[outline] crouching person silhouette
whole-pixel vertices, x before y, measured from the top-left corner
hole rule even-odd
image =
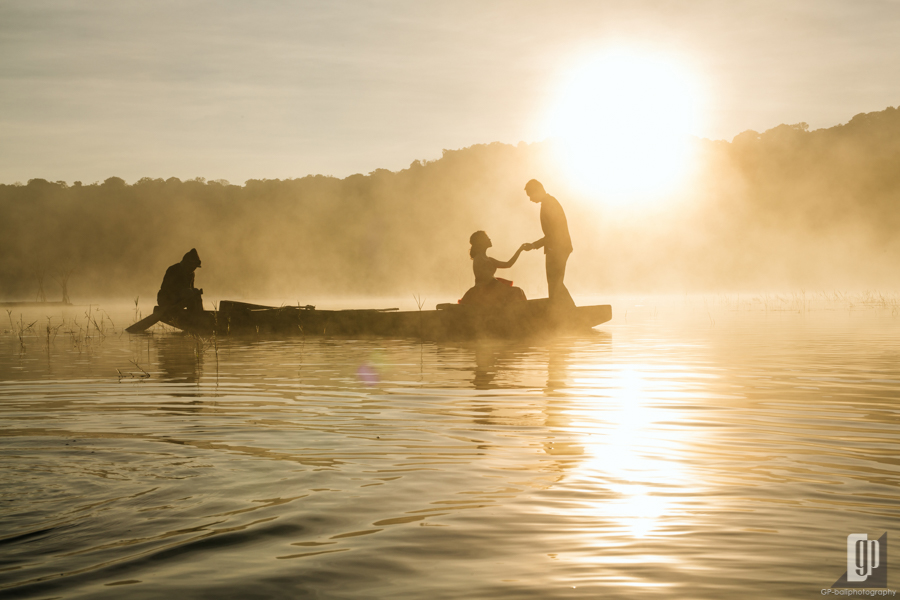
[[[169,267],[166,272],[160,289],[157,295],[157,303],[160,309],[181,305],[185,306],[186,310],[193,312],[202,312],[202,289],[194,288],[195,270],[201,266],[201,261],[196,249],[192,249],[184,255],[181,261]]]

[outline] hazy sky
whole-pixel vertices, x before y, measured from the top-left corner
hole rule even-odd
[[[900,2],[894,0],[604,1],[276,1],[1,0],[0,5],[0,182],[26,181],[31,178],[90,182],[117,175],[131,182],[143,176],[217,179],[286,178],[318,173],[340,176],[382,168],[400,170],[416,159],[437,159],[442,151],[487,142],[538,141],[546,137],[546,114],[565,72],[597,50],[622,45],[670,56],[693,70],[705,85],[698,136],[728,140],[741,131],[805,121],[814,129],[848,121],[854,114],[900,105]]]

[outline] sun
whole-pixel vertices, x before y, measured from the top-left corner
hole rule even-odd
[[[575,189],[609,203],[628,203],[668,194],[676,190],[691,165],[691,135],[697,131],[699,95],[695,77],[676,61],[657,55],[620,50],[597,54],[573,70],[560,87],[556,102],[550,113],[549,130],[558,145],[558,157],[564,175]]]

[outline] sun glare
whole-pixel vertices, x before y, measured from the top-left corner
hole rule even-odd
[[[691,164],[690,135],[696,131],[698,94],[695,82],[689,71],[673,61],[652,55],[621,51],[598,55],[574,70],[562,86],[549,120],[550,135],[559,143],[559,159],[564,173],[571,185],[580,191],[608,203],[624,203],[663,195],[675,191]]]

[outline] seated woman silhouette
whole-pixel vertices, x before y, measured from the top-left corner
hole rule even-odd
[[[526,249],[527,244],[523,244],[508,261],[502,262],[486,255],[486,250],[492,246],[491,240],[484,231],[476,231],[470,238],[470,256],[473,261],[473,269],[475,277],[475,286],[469,289],[458,303],[463,304],[498,307],[512,303],[525,301],[526,297],[521,288],[511,286],[512,282],[504,279],[496,278],[494,274],[498,268],[508,268],[514,265],[522,251]]]

